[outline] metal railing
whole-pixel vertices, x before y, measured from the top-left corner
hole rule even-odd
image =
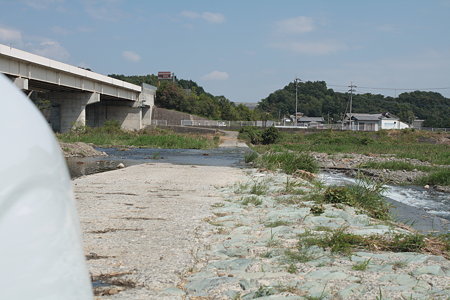
[[[449,131],[450,133],[450,128],[435,128],[427,127],[423,127],[421,128],[416,130],[436,131],[441,131],[445,132]]]
[[[168,125],[168,121],[166,120],[151,120],[151,125],[158,126],[166,126]]]
[[[304,124],[299,124],[298,126],[290,125],[283,124],[282,122],[266,121],[236,121],[214,120],[181,120],[180,123],[181,126],[204,127],[213,127],[236,128],[248,126],[261,127],[269,127],[273,126],[282,129],[311,129],[324,130],[328,129],[337,130],[368,131],[375,131],[375,126],[361,126],[353,125],[351,129],[350,126],[341,124],[322,124],[318,123]],[[427,128],[416,128],[416,130],[439,131],[450,132],[450,128]],[[168,126],[168,120],[152,120],[152,125]]]

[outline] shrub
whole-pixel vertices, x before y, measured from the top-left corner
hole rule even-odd
[[[324,209],[323,205],[319,204],[315,204],[317,205],[313,205],[310,210],[311,213],[316,216],[321,215],[323,212],[324,214],[325,209]]]
[[[245,127],[244,127],[239,130],[240,136],[242,138],[250,141],[253,145],[261,144],[262,140],[262,134],[260,130],[258,128],[254,127],[247,126]]]
[[[262,141],[261,139],[262,144],[266,144],[264,145],[276,143],[280,136],[280,133],[278,129],[272,126],[264,130],[261,135]]]
[[[335,203],[352,204],[354,201],[354,196],[351,191],[351,189],[347,186],[331,186],[326,189],[324,193],[324,200],[326,203],[330,203],[337,204]]]

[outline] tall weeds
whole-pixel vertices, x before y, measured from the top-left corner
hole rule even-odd
[[[180,134],[165,130],[145,130],[133,132],[121,130],[119,125],[112,122],[104,124],[105,126],[96,128],[84,127],[78,128],[70,132],[62,134],[58,134],[58,139],[64,142],[80,142],[91,143],[100,146],[127,146],[146,147],[159,148],[180,149],[184,148],[191,149],[207,149],[216,146],[214,139],[196,135]]]

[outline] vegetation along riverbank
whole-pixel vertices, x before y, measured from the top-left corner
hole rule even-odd
[[[410,130],[392,131],[364,132],[334,131],[327,130],[314,132],[299,132],[293,133],[281,132],[275,129],[269,129],[263,130],[249,127],[240,130],[240,137],[252,144],[255,154],[247,156],[246,161],[255,161],[256,166],[273,168],[287,166],[294,156],[305,155],[315,159],[320,167],[328,169],[339,169],[354,175],[357,171],[384,182],[399,184],[412,184],[436,186],[445,190],[450,184],[450,139],[448,133],[436,133]],[[270,163],[276,155],[280,158],[281,162]],[[308,171],[314,171],[313,161],[309,159],[312,169]]]
[[[102,127],[93,128],[87,127],[83,127],[75,129],[67,133],[56,135],[61,142],[72,143],[79,142],[90,143],[99,146],[106,146],[111,147],[115,146],[132,147],[148,147],[155,148],[178,149],[186,148],[187,149],[207,149],[216,147],[219,142],[219,136],[211,134],[207,135],[191,134],[184,134],[176,133],[170,130],[166,130],[157,128],[153,128],[137,131],[128,131],[122,130],[117,122],[109,121]]]

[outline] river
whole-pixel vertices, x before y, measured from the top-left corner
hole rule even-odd
[[[218,148],[206,150],[186,149],[166,149],[132,148],[123,149],[117,148],[96,148],[109,156],[101,157],[77,158],[69,158],[67,162],[72,177],[77,177],[94,173],[116,169],[121,162],[126,166],[147,163],[157,163],[162,162],[167,163],[187,165],[220,166],[245,167],[243,157],[245,152],[250,150],[245,148],[232,147],[228,148]],[[391,213],[396,221],[404,223],[424,233],[437,232],[450,233],[450,194],[425,189],[415,186],[398,186],[386,185],[385,198],[392,204]],[[318,176],[326,185],[339,184],[352,184],[356,180],[341,173],[323,172]]]

